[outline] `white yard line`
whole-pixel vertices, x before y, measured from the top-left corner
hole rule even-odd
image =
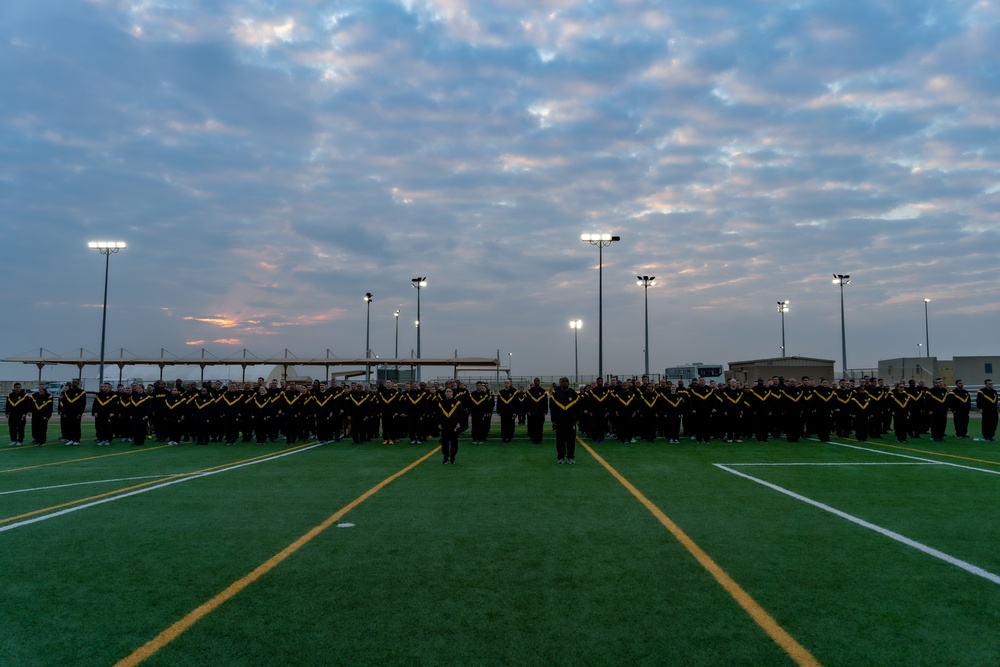
[[[791,491],[785,488],[739,471],[733,469],[723,464],[713,464],[717,467],[730,473],[757,483],[783,494],[844,519],[922,552],[996,584],[1000,585],[1000,576],[921,543],[862,519]]]
[[[911,463],[879,462],[866,463],[854,462],[797,462],[775,463],[739,463],[713,464],[719,466],[724,465],[742,467],[771,467],[794,466],[815,466],[819,467],[826,466],[911,466],[936,465],[940,462],[929,461],[931,462],[915,462]]]
[[[0,527],[0,533],[99,505],[119,500],[151,491],[161,489],[172,485],[189,481],[261,463],[270,462],[283,457],[307,451],[323,445],[318,444],[284,453],[277,454],[273,456],[202,473],[192,474],[151,486],[118,495],[100,499],[92,502],[63,509],[55,512],[34,517]]]
[[[915,460],[927,463],[932,463],[989,474],[1000,475],[1000,470],[993,470],[974,466],[964,465],[898,453],[838,442],[827,442],[826,444],[869,452],[883,455]]]
[[[29,492],[55,489],[94,484],[111,483],[144,479],[175,477],[183,473],[177,473],[173,474],[168,474],[121,478],[82,482],[50,486],[38,487],[0,492],[0,495],[4,495]]]

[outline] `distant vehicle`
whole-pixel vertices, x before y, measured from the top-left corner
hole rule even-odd
[[[48,382],[46,386],[48,393],[54,397],[58,397],[62,392],[68,383],[64,382]]]
[[[685,385],[689,385],[692,380],[696,381],[701,378],[705,378],[706,384],[712,381],[723,382],[725,379],[723,366],[716,364],[705,364],[697,362],[684,365],[666,368],[664,374],[665,379],[675,382],[680,380],[684,381]]]

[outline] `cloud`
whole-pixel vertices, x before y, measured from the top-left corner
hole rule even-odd
[[[620,372],[639,369],[643,344],[643,293],[634,286],[636,270],[658,276],[649,293],[654,365],[762,357],[774,351],[772,302],[781,297],[800,305],[787,317],[791,351],[832,359],[839,351],[839,297],[826,276],[851,272],[847,305],[854,330],[851,353],[865,366],[892,355],[899,325],[922,328],[922,294],[931,294],[942,319],[935,348],[944,356],[991,349],[997,320],[989,274],[999,244],[998,68],[998,10],[990,3],[868,3],[767,5],[721,0],[707,3],[419,0],[334,3],[228,1],[172,5],[115,0],[68,4],[56,15],[27,0],[10,0],[0,41],[0,138],[0,221],[5,231],[0,280],[29,288],[4,292],[0,306],[26,324],[0,334],[0,350],[93,348],[99,336],[104,259],[84,246],[92,237],[124,238],[130,247],[109,260],[109,345],[127,349],[181,349],[185,344],[342,351],[348,357],[363,349],[368,317],[359,296],[372,291],[371,330],[375,350],[395,348],[395,308],[405,311],[399,346],[415,348],[413,276],[429,276],[422,298],[422,344],[426,355],[491,354],[506,346],[527,373],[565,373],[568,318],[582,317],[582,371],[595,372],[598,252],[578,240],[581,231],[609,230],[623,239],[602,252],[606,362]]]

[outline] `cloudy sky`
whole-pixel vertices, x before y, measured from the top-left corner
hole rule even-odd
[[[111,257],[107,349],[149,354],[275,355],[361,357],[365,352],[366,292],[371,292],[371,348],[380,357],[394,356],[395,310],[400,308],[400,357],[415,349],[416,276],[428,277],[421,294],[422,356],[495,356],[512,360],[514,375],[572,373],[574,339],[568,321],[580,317],[580,373],[597,371],[598,250],[580,240],[581,232],[608,231],[622,238],[604,251],[604,372],[633,373],[643,370],[643,295],[636,274],[657,276],[649,291],[650,367],[781,356],[780,299],[791,301],[785,321],[788,353],[841,361],[840,298],[832,273],[853,276],[845,290],[848,366],[873,367],[880,358],[915,356],[924,337],[924,298],[929,298],[930,354],[941,357],[1000,353],[1000,48],[1000,6],[993,0],[853,0],[785,3],[738,0],[492,0],[4,0],[0,5],[0,308],[0,354],[99,352],[104,258],[86,246],[93,239],[127,240],[129,249]],[[34,376],[34,368],[4,363],[0,376]]]

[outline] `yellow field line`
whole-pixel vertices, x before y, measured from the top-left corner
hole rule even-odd
[[[140,664],[174,640],[200,620],[256,581],[363,502],[392,482],[410,471],[439,451],[440,447],[436,448],[401,470],[388,477],[358,497],[249,573],[206,602],[199,606],[131,654],[117,663],[115,667],[132,667]]]
[[[0,519],[0,524],[7,523],[47,512],[53,511],[103,498],[157,484],[167,480],[209,472],[213,470],[246,463],[293,451],[309,446],[315,443],[307,443],[301,445],[245,459],[227,463],[191,472],[163,476],[150,481],[131,486],[110,491],[80,499],[70,501],[57,505],[35,510],[15,516]]]
[[[54,466],[105,458],[126,455],[135,454],[146,451],[153,451],[157,449],[175,446],[173,445],[163,445],[155,447],[132,449],[125,451],[118,452],[60,461],[17,468],[6,470],[0,470],[0,474],[15,472],[45,467]]]
[[[716,580],[771,638],[800,666],[818,667],[821,665],[812,654],[779,625],[775,619],[762,607],[677,525],[670,519],[653,503],[584,441],[578,437],[578,442],[648,510],[656,517],[659,521]]]

